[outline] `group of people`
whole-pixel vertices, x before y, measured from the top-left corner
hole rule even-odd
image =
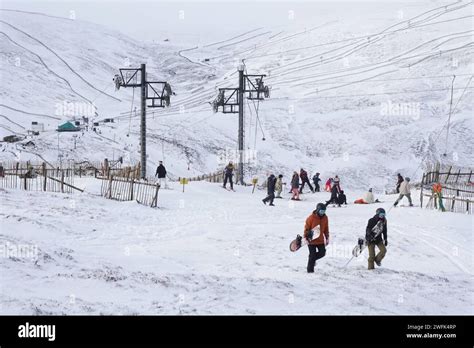
[[[326,249],[330,239],[328,217],[326,214],[326,209],[327,205],[324,203],[318,203],[315,210],[306,218],[304,229],[304,238],[306,239],[309,251],[307,270],[308,273],[313,273],[317,261],[326,255]],[[381,262],[386,254],[386,246],[388,245],[386,211],[382,208],[378,208],[374,216],[368,220],[365,237],[369,254],[368,261],[368,270],[375,269],[375,264],[381,267]],[[379,249],[377,255],[375,247]]]

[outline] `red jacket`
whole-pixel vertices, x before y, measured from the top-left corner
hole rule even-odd
[[[314,210],[313,213],[306,219],[304,231],[304,237],[307,237],[309,231],[314,229],[318,224],[320,227],[320,234],[318,238],[313,237],[314,239],[308,244],[313,245],[325,245],[329,238],[328,218],[327,215],[320,217]]]

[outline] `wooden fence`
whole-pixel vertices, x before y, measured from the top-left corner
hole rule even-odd
[[[443,165],[436,163],[427,166],[426,172],[423,174],[423,178],[421,184],[420,196],[421,208],[423,204],[424,197],[429,198],[425,205],[426,208],[437,209],[438,205],[433,187],[434,184],[440,184],[443,190],[441,190],[444,208],[448,211],[455,212],[473,214],[474,210],[474,183],[470,180],[473,178],[471,169]]]
[[[188,179],[190,181],[206,181],[214,183],[223,183],[224,179],[224,170],[220,170],[215,172],[198,176],[193,177]],[[234,184],[239,182],[240,177],[239,175],[238,166],[235,166],[233,178],[233,182]]]
[[[0,169],[0,187],[6,189],[17,189],[29,191],[38,191],[53,192],[72,193],[75,191],[84,191],[74,186],[74,178],[73,173],[66,169],[50,169],[48,170],[45,163],[38,169],[29,164],[17,162],[8,168],[2,166]]]
[[[134,200],[141,204],[153,207],[157,207],[158,198],[158,194],[160,186],[158,183],[151,183],[138,180],[123,178],[116,178],[113,176],[107,177],[97,177],[102,180],[101,191],[101,196],[102,196],[108,199],[112,199],[122,201],[132,201]]]

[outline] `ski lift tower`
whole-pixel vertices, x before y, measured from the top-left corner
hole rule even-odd
[[[146,64],[141,64],[141,68],[123,68],[119,69],[120,74],[116,74],[113,80],[117,91],[121,87],[125,88],[130,87],[135,88],[140,86],[141,92],[141,114],[140,135],[141,157],[141,162],[140,166],[141,170],[140,177],[145,180],[146,176],[146,107],[154,108],[159,107],[168,107],[170,104],[170,96],[174,95],[168,82],[154,81],[147,81],[146,76]],[[151,100],[151,105],[147,105],[147,100]]]
[[[244,141],[244,99],[245,95],[249,100],[263,100],[270,97],[269,87],[264,85],[263,79],[266,75],[263,74],[251,75],[244,73],[244,66],[240,65],[238,68],[239,76],[239,88],[219,88],[219,92],[218,95],[212,104],[214,112],[218,112],[220,107],[223,113],[239,113],[238,134],[239,166],[239,180],[241,185],[244,185],[244,167],[243,163]]]

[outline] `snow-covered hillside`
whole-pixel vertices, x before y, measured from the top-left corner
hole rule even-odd
[[[58,194],[2,191],[2,226],[1,245],[11,246],[10,257],[0,259],[2,273],[0,310],[2,314],[293,314],[468,314],[474,313],[473,290],[472,217],[465,215],[402,207],[391,210],[388,217],[388,251],[382,267],[367,272],[367,251],[344,268],[358,237],[364,235],[366,220],[374,214],[375,205],[354,205],[328,209],[331,238],[325,259],[318,260],[315,274],[306,274],[307,247],[292,254],[287,247],[297,233],[302,233],[304,222],[316,204],[327,197],[326,193],[306,194],[303,201],[276,200],[276,207],[264,206],[261,201],[263,193],[259,191],[252,195],[251,188],[239,188],[238,192],[228,192],[211,183],[191,183],[183,194],[180,189],[161,191],[158,211],[137,204],[111,201],[93,195],[97,190],[95,179],[87,179],[76,184],[87,189],[87,194],[69,196]],[[23,253],[35,246],[34,257],[30,258],[14,254],[17,246],[23,246]],[[380,196],[386,209],[394,201],[394,196]],[[352,193],[347,198],[352,201],[360,193]]]
[[[136,162],[139,158],[138,136],[139,118],[133,111],[139,104],[138,91],[133,95],[132,89],[115,91],[112,80],[118,68],[146,63],[150,77],[170,82],[176,94],[169,109],[148,109],[148,138],[149,170],[153,170],[158,160],[164,159],[173,177],[188,176],[215,171],[220,165],[217,155],[227,148],[236,149],[237,116],[212,112],[209,102],[215,98],[218,87],[237,86],[236,66],[244,59],[248,73],[265,73],[267,83],[272,89],[270,98],[259,105],[259,114],[266,141],[262,141],[260,126],[256,123],[255,106],[251,101],[246,106],[246,149],[258,151],[257,163],[250,166],[248,175],[263,175],[270,169],[287,173],[302,166],[311,171],[320,171],[324,177],[337,173],[345,178],[345,184],[354,187],[385,186],[397,171],[411,172],[423,161],[439,158],[445,151],[445,128],[449,106],[452,75],[456,74],[452,119],[447,160],[464,166],[473,162],[472,85],[468,85],[472,70],[472,1],[440,2],[406,3],[357,3],[345,4],[352,10],[340,11],[337,4],[322,3],[309,22],[299,23],[289,17],[287,26],[244,28],[239,32],[222,30],[222,39],[210,42],[181,42],[174,40],[158,43],[139,42],[120,33],[93,23],[19,11],[1,10],[1,23],[1,136],[26,132],[33,121],[45,123],[45,132],[34,138],[36,148],[25,151],[21,146],[2,144],[1,159],[36,158],[34,152],[51,161],[57,161],[59,152],[65,159],[83,160],[124,157],[127,161]],[[116,123],[100,126],[101,135],[90,131],[80,135],[75,148],[71,133],[58,136],[54,129],[71,116],[56,115],[65,103],[93,103],[97,108],[93,122],[114,116]]]

